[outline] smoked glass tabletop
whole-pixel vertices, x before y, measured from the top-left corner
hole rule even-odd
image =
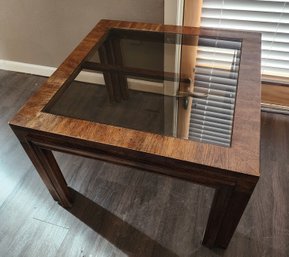
[[[43,111],[52,114],[153,133],[228,147],[231,145],[232,129],[236,97],[238,86],[238,76],[241,54],[241,40],[218,37],[210,37],[119,29],[111,29],[101,43],[97,45],[83,63],[79,73],[73,81],[63,86],[50,101]]]

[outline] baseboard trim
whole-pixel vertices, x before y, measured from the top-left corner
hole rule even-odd
[[[47,77],[51,76],[56,69],[55,67],[45,66],[26,63],[11,61],[0,59],[0,69],[4,70],[17,72],[30,74]],[[128,78],[128,86],[130,89],[147,92],[155,93],[160,94],[164,94],[164,87],[163,83],[154,82],[145,80]],[[101,85],[104,85],[104,79],[102,74],[100,73],[82,71],[76,78],[75,80],[82,82]]]
[[[56,69],[57,68],[46,66],[38,65],[26,63],[11,61],[0,59],[0,69],[4,70],[17,72],[30,74],[48,77],[52,75],[52,74]]]

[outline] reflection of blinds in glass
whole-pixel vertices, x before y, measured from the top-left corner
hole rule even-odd
[[[289,78],[289,1],[269,0],[203,0],[201,26],[206,27],[247,30],[262,32],[262,75],[268,77],[281,77],[285,80]]]
[[[206,38],[200,38],[195,69],[194,86],[194,93],[196,93],[196,97],[193,97],[189,133],[189,138],[195,140],[207,143],[211,143],[224,146],[230,146],[231,142],[232,126],[233,122],[238,75],[240,60],[241,42],[222,39]]]

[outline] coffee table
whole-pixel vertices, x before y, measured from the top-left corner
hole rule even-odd
[[[203,244],[209,247],[227,247],[230,241],[259,178],[260,142],[260,34],[238,31],[218,30],[121,21],[101,20],[35,94],[28,101],[9,123],[34,165],[53,198],[66,208],[72,207],[73,201],[70,191],[51,151],[58,151],[107,161],[173,177],[204,185],[216,189],[204,235]],[[90,83],[76,82],[83,79]]]

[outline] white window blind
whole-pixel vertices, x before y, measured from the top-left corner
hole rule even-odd
[[[200,37],[198,43],[198,50],[195,69],[194,84],[194,91],[197,95],[192,100],[192,105],[190,121],[189,138],[195,140],[202,142],[215,144],[230,147],[235,103],[235,99],[237,87],[239,64],[240,64],[241,42],[237,41],[228,40],[220,38],[212,38]],[[198,97],[198,95],[203,95],[206,97]]]
[[[246,30],[262,32],[262,74],[263,80],[276,80],[288,82],[289,80],[289,1],[267,0],[203,0],[203,4],[201,22],[201,27],[208,27],[230,29]]]

